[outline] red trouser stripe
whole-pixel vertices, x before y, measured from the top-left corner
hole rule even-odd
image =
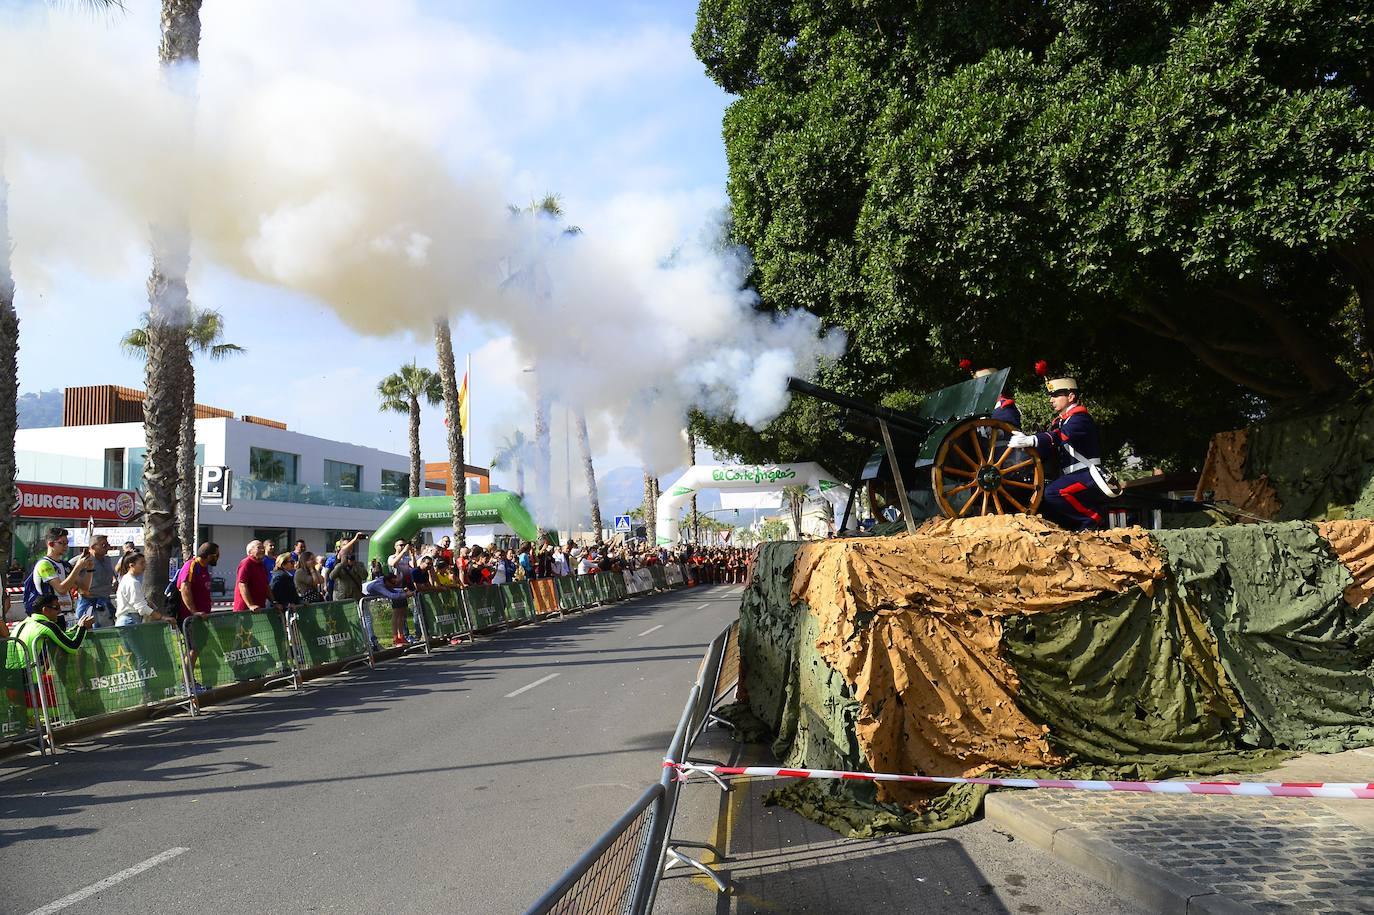
[[[1095,512],[1089,509],[1074,497],[1074,493],[1085,491],[1088,487],[1079,481],[1060,488],[1059,493],[1072,508],[1095,522],[1100,522],[1100,516]]]

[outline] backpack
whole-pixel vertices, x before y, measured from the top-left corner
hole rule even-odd
[[[55,595],[56,591],[48,581],[38,583],[35,575],[38,565],[49,557],[42,557],[34,566],[24,580],[23,587],[23,601],[26,615],[31,615],[35,612],[39,598],[49,595]],[[53,563],[59,567],[59,571],[65,571],[65,563],[59,561]]]
[[[178,584],[181,569],[179,569],[177,575],[171,575],[163,593],[165,612],[174,615],[179,620],[187,613],[181,595]]]

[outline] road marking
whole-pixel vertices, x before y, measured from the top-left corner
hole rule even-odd
[[[43,907],[32,911],[27,915],[50,915],[84,900],[102,891],[158,865],[166,862],[188,851],[186,847],[175,847],[88,886]]]
[[[639,634],[636,638],[646,636],[662,628],[663,628],[663,624],[659,624]]]
[[[506,694],[505,698],[512,698],[547,682],[559,676],[559,673],[553,673],[533,682],[510,693]]]
[[[700,605],[695,609],[701,610],[707,608],[711,605],[708,603],[704,603]]]

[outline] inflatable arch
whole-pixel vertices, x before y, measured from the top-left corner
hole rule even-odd
[[[453,496],[421,496],[407,499],[372,535],[368,547],[368,560],[377,559],[383,562],[391,555],[391,549],[397,539],[409,539],[422,529],[451,521],[454,501]],[[540,533],[530,514],[517,494],[509,492],[469,494],[466,498],[466,520],[468,524],[507,524],[523,541],[538,542]]]
[[[841,518],[850,488],[835,481],[832,474],[816,463],[796,463],[768,465],[696,465],[690,468],[664,492],[657,503],[656,541],[660,546],[676,543],[679,536],[679,512],[695,492],[702,489],[726,490],[736,492],[777,492],[790,485],[806,485],[834,506],[836,519]]]

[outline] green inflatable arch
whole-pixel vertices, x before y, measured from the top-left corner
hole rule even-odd
[[[368,549],[368,560],[376,559],[384,562],[391,554],[391,548],[397,539],[410,539],[423,528],[444,525],[451,522],[454,500],[453,496],[422,496],[408,499],[372,534]],[[466,520],[468,524],[507,524],[523,541],[538,542],[540,532],[518,494],[507,492],[473,494],[466,496]]]

